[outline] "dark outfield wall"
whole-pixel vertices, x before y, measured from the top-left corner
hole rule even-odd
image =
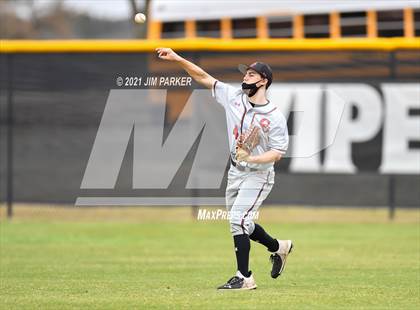
[[[335,147],[325,150],[311,159],[302,161],[286,158],[276,165],[276,186],[269,198],[269,203],[363,206],[388,205],[390,193],[398,206],[418,207],[420,203],[420,178],[419,173],[420,133],[416,126],[420,119],[417,91],[420,74],[419,56],[414,51],[382,52],[341,52],[183,53],[218,79],[229,82],[241,82],[241,77],[236,68],[237,63],[251,63],[257,60],[268,62],[272,65],[277,83],[272,88],[272,92],[282,94],[278,99],[287,115],[290,133],[296,134],[296,113],[287,113],[314,98],[299,91],[309,85],[320,96],[314,111],[319,111],[320,119],[305,121],[314,125],[315,130],[307,132],[301,141],[322,140],[325,135],[325,125],[328,115],[322,91],[331,87],[353,87],[350,95],[351,113],[347,120],[348,128],[336,136]],[[132,190],[132,140],[130,143],[114,190],[81,190],[80,186],[109,94],[111,89],[139,89],[147,87],[134,85],[139,78],[144,82],[147,77],[178,77],[186,75],[173,64],[157,60],[154,55],[137,53],[111,54],[36,54],[0,55],[0,201],[6,201],[7,161],[10,98],[13,110],[13,187],[14,199],[21,202],[74,203],[79,196],[185,196],[198,193],[184,189],[196,148],[192,149],[167,190]],[[194,84],[190,87],[159,87],[168,89],[164,136],[169,135],[172,127],[189,96],[198,86]],[[225,180],[219,189],[198,192],[207,196],[223,196]],[[123,86],[117,85],[117,77],[122,77]],[[361,93],[366,93],[366,100],[356,97]],[[393,94],[387,85],[396,86]],[[291,145],[290,150],[303,146]],[[371,99],[378,102],[366,105]],[[398,110],[402,105],[407,113]],[[156,168],[163,164],[157,161]]]

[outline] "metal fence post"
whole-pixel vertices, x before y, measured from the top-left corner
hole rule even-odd
[[[388,194],[389,216],[389,220],[393,220],[395,216],[395,176],[393,175],[389,175],[388,188]],[[396,52],[391,50],[390,55],[390,78],[394,81],[397,77],[397,65]]]
[[[10,220],[13,215],[13,172],[13,145],[14,147],[13,138],[13,129],[14,125],[13,108],[13,55],[9,54],[6,61],[7,65],[7,89],[8,87],[7,96],[7,149],[6,160],[7,178],[6,185],[7,189],[6,191],[7,199],[7,216]]]
[[[395,218],[395,177],[394,175],[390,175],[389,177],[388,186],[388,195],[389,215],[389,219],[392,220]]]

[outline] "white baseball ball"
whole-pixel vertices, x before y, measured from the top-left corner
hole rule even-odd
[[[136,14],[134,19],[136,23],[144,23],[146,20],[146,15],[142,13],[138,13]]]

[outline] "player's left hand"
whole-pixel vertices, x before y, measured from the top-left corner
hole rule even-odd
[[[236,153],[236,159],[238,162],[243,161],[247,162],[248,158],[249,160],[250,155],[247,151],[241,148],[237,148]]]
[[[236,160],[238,161],[242,161],[249,162],[251,156],[250,155],[253,149],[258,145],[260,136],[259,137],[259,132],[260,128],[255,126],[251,126],[249,129],[240,135],[239,136],[236,141]]]

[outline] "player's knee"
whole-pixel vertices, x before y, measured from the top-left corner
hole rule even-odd
[[[241,222],[231,221],[230,224],[230,229],[233,236],[238,235],[244,234],[248,234],[249,236],[249,223],[245,223]]]

